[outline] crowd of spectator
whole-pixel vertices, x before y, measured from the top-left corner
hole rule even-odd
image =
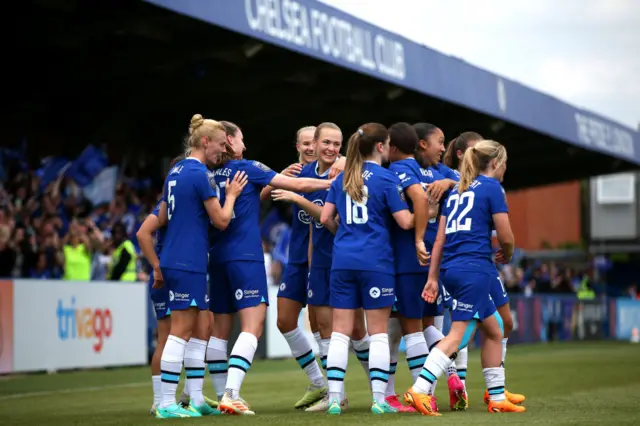
[[[158,196],[158,191],[148,188],[136,190],[124,179],[118,184],[111,202],[93,206],[83,195],[82,189],[70,178],[63,175],[44,187],[35,170],[19,172],[0,183],[0,277],[54,279],[68,279],[103,280],[107,278],[112,253],[115,248],[113,234],[115,229],[122,228],[128,236],[132,236],[144,217],[150,212]]]
[[[110,279],[109,271],[112,266],[112,255],[120,241],[114,237],[115,229],[121,229],[137,249],[137,279],[146,281],[148,268],[140,255],[134,235],[139,226],[160,197],[160,186],[123,175],[118,182],[111,202],[94,205],[83,195],[83,190],[69,177],[63,174],[43,187],[40,175],[35,170],[23,170],[0,182],[0,277],[45,279],[94,280]],[[552,262],[519,262],[501,267],[500,274],[507,292],[516,294],[551,293],[564,294],[576,292],[584,278],[584,272]],[[279,283],[288,256],[291,216],[291,205],[273,205],[265,212],[261,226],[261,232],[265,254],[265,265],[270,283]]]

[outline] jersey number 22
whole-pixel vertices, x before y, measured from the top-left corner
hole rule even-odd
[[[472,210],[474,203],[475,193],[470,191],[459,194],[454,194],[449,197],[447,201],[447,208],[451,208],[453,206],[447,218],[446,225],[446,234],[454,233],[460,231],[471,231],[472,219],[466,217]],[[459,213],[458,211],[459,207],[463,209]]]

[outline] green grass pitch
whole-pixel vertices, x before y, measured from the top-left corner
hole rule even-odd
[[[471,350],[467,383],[471,407],[467,412],[455,413],[449,412],[446,380],[439,381],[437,394],[442,418],[425,417],[410,413],[376,417],[369,412],[371,397],[363,370],[355,358],[350,359],[346,383],[349,410],[339,418],[329,417],[322,413],[306,413],[293,410],[293,405],[302,394],[306,385],[305,375],[293,360],[256,361],[248,373],[241,394],[258,414],[254,417],[219,416],[193,419],[161,420],[148,416],[152,395],[149,369],[140,367],[33,375],[0,377],[0,408],[2,425],[137,425],[164,423],[187,425],[208,424],[278,426],[282,425],[365,424],[370,426],[419,424],[462,425],[538,424],[559,425],[612,425],[640,424],[640,345],[626,343],[602,342],[598,343],[569,343],[510,346],[507,359],[507,389],[527,395],[527,414],[488,414],[482,400],[484,385],[479,363],[479,350]],[[395,391],[403,393],[411,382],[405,360],[400,358]],[[205,379],[205,394],[214,396],[208,373]]]

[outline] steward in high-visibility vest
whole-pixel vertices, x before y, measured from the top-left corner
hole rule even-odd
[[[577,292],[577,296],[579,300],[592,300],[596,298],[595,292],[589,287],[588,282],[589,284],[589,279],[587,275],[584,275]]]
[[[135,248],[132,243],[127,237],[126,227],[121,223],[116,223],[112,230],[112,236],[113,242],[116,248],[112,255],[111,263],[108,275],[108,279],[116,281],[135,282],[137,279],[136,256]]]

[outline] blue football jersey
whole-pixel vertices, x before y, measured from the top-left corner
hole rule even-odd
[[[417,260],[415,249],[415,230],[405,230],[399,227],[395,221],[392,225],[392,240],[396,264],[396,273],[418,273],[427,271],[428,267],[420,266]],[[440,174],[430,169],[423,169],[413,157],[390,163],[389,170],[395,172],[399,179],[403,191],[413,185],[420,184],[424,190],[427,185],[437,180],[442,178]],[[428,250],[432,248],[437,230],[436,219],[430,219],[425,234],[425,244]],[[411,212],[413,212],[413,205],[411,199],[405,194],[406,201]]]
[[[408,208],[398,177],[392,172],[375,163],[366,161],[363,166],[363,171],[365,198],[362,202],[356,203],[343,190],[343,172],[338,176],[331,186],[326,202],[335,204],[340,218],[338,230],[334,240],[332,270],[349,270],[372,271],[389,274],[395,274],[395,264],[390,232],[393,219],[392,214]]]
[[[498,180],[484,176],[479,176],[472,183],[469,189],[461,194],[457,193],[457,184],[445,202],[442,215],[446,217],[446,241],[444,246],[442,268],[461,267],[493,267],[492,254],[493,254],[492,245],[493,214],[502,213],[508,213],[505,195]]]
[[[254,261],[265,262],[260,233],[260,193],[263,187],[268,185],[277,173],[258,161],[242,159],[228,161],[225,165],[214,172],[216,188],[222,206],[224,206],[225,198],[225,187],[227,179],[232,180],[237,172],[245,172],[249,181],[242,192],[235,202],[232,218],[227,229],[220,233],[210,252],[210,262],[215,263],[222,263],[232,261]]]
[[[299,208],[296,204],[293,204],[293,213],[291,227],[291,231],[288,251],[289,253],[288,264],[308,264],[308,259],[309,231],[309,226],[312,222],[312,217],[303,210]],[[315,168],[308,164],[302,168],[300,173],[297,177],[302,177],[306,178],[315,177]],[[305,193],[300,195],[306,196]]]
[[[206,273],[207,269],[208,233],[208,228],[210,220],[203,202],[217,195],[207,179],[207,167],[195,158],[187,158],[174,166],[169,173],[165,181],[163,198],[167,201],[168,224],[164,236],[160,261],[161,267],[200,273]]]
[[[444,178],[451,179],[457,181],[459,181],[460,176],[458,171],[453,169],[442,163],[438,163],[437,165],[432,168],[435,168]]]
[[[154,239],[154,246],[156,255],[160,256],[162,249],[163,242],[164,240],[166,227],[163,226],[158,229],[155,234]],[[153,210],[151,214],[155,215],[156,217],[160,217],[160,209],[161,203],[165,200],[160,200],[157,204]]]
[[[334,235],[315,219],[311,218],[313,223],[312,240],[313,249],[311,265],[315,268],[331,268],[334,239]],[[330,190],[322,190],[304,194],[305,198],[317,205],[323,206]],[[311,171],[309,177],[317,179],[328,179],[329,169],[322,174],[318,174],[318,164],[317,160],[307,166]]]

